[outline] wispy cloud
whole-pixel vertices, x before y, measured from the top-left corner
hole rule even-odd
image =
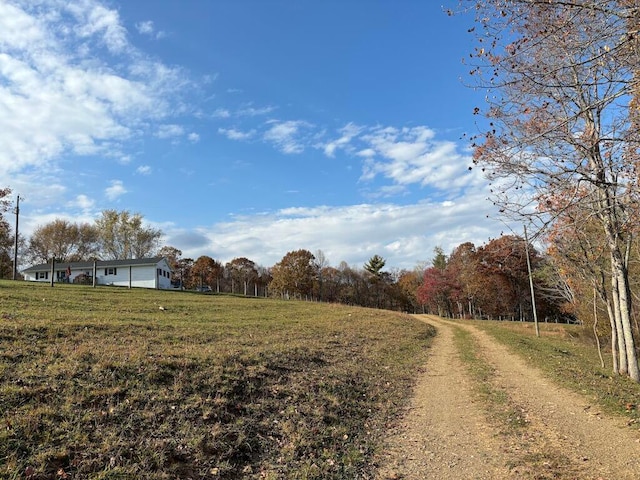
[[[154,31],[154,25],[153,21],[145,21],[137,23],[136,22],[135,26],[137,30],[140,34],[147,35],[153,35]]]
[[[221,108],[217,108],[212,114],[214,118],[230,118],[231,116],[231,112],[227,109]]]
[[[436,132],[426,126],[406,127],[362,127],[350,123],[338,131],[340,135],[337,139],[319,144],[326,156],[333,157],[338,150],[343,150],[349,154],[363,159],[361,181],[370,182],[379,177],[391,181],[393,185],[383,187],[377,192],[372,192],[368,196],[387,196],[404,192],[406,187],[413,184],[432,187],[441,190],[465,188],[474,185],[485,185],[484,181],[479,173],[467,170],[472,161],[469,156],[459,150],[459,146],[455,142],[437,139]]]
[[[251,138],[256,134],[255,130],[252,130],[244,132],[233,128],[226,129],[224,128],[219,128],[218,133],[223,135],[232,140],[239,140],[237,141],[247,140]]]
[[[363,131],[363,127],[360,127],[352,123],[349,123],[339,130],[342,136],[335,140],[329,142],[323,145],[322,146],[325,154],[330,157],[334,157],[336,150],[343,148],[347,148],[350,144],[354,137],[358,135]]]
[[[150,175],[152,171],[152,167],[151,167],[148,165],[140,165],[136,170],[137,173],[141,175]]]
[[[184,129],[182,126],[174,124],[167,124],[163,125],[160,125],[156,134],[157,137],[163,139],[179,137],[184,135]]]
[[[267,122],[268,130],[264,133],[263,138],[267,142],[271,143],[282,152],[288,154],[298,154],[303,152],[306,146],[305,136],[303,130],[314,126],[306,121],[299,120],[293,121],[285,121],[271,120]]]
[[[254,107],[251,103],[240,108],[236,113],[236,115],[241,116],[247,116],[252,117],[266,115],[276,110],[276,107],[272,106],[258,107]]]
[[[95,206],[95,201],[84,194],[80,194],[75,197],[70,203],[69,206],[79,208],[85,211],[91,210]]]

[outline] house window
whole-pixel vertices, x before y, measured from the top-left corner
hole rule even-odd
[[[48,273],[50,273],[46,271],[44,272],[36,272],[36,280],[41,279],[48,279]]]
[[[117,268],[113,267],[109,267],[111,268],[105,268],[105,275],[117,275]]]
[[[65,279],[66,277],[66,272],[63,270],[61,270],[56,272],[56,276],[57,280]]]

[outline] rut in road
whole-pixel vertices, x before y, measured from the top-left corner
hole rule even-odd
[[[380,479],[456,479],[496,479],[509,478],[509,470],[505,467],[507,459],[502,453],[494,433],[484,416],[471,391],[471,383],[453,342],[453,329],[445,324],[430,322],[439,329],[429,353],[426,369],[417,382],[412,403],[390,441],[384,464],[379,473]]]
[[[437,328],[438,333],[431,348],[425,371],[417,381],[412,403],[388,442],[388,448],[378,475],[378,479],[531,479],[628,480],[640,478],[640,433],[626,426],[624,419],[609,417],[597,410],[588,399],[553,384],[540,373],[479,329],[460,322],[450,322],[431,316],[417,316]],[[473,381],[469,376],[453,341],[454,328],[463,328],[472,334],[481,355],[496,371],[491,386],[505,392],[510,402],[525,420],[526,426],[518,434],[506,433],[486,409],[486,405],[473,393]]]

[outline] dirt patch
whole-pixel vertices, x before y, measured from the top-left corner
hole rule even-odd
[[[433,343],[425,372],[418,381],[413,401],[389,441],[389,446],[378,475],[378,479],[498,479],[509,478],[509,472],[506,467],[507,459],[501,453],[499,440],[484,417],[481,406],[476,404],[470,389],[470,380],[466,374],[464,366],[454,345],[452,328],[439,322],[434,324],[438,329],[438,334]]]
[[[483,357],[495,370],[494,384],[505,391],[526,420],[527,426],[518,436],[506,435],[488,417],[483,404],[474,399],[470,379],[454,345],[451,323],[433,317],[419,316],[439,329],[424,373],[418,382],[412,404],[390,439],[387,454],[379,471],[379,479],[502,479],[593,479],[628,480],[640,478],[640,431],[626,427],[624,419],[608,417],[587,399],[553,384],[540,373],[483,332],[469,325],[462,326],[473,335]]]

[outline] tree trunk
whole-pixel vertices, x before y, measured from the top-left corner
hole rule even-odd
[[[628,372],[628,366],[625,342],[625,337],[623,333],[621,314],[620,298],[619,293],[618,277],[612,274],[611,280],[612,286],[612,312],[617,341],[618,363],[618,373],[626,375]]]
[[[612,369],[614,374],[620,374],[619,358],[618,353],[618,338],[617,329],[614,312],[611,302],[607,296],[605,301],[608,315],[610,321],[611,335],[611,342],[612,364]]]
[[[624,345],[626,349],[626,357],[628,373],[629,377],[635,381],[640,383],[640,371],[638,367],[638,363],[631,321],[631,304],[628,292],[630,292],[628,275],[626,269],[622,263],[621,259],[617,258],[613,255],[615,264],[612,272],[613,276],[617,277],[621,326],[624,339]]]

